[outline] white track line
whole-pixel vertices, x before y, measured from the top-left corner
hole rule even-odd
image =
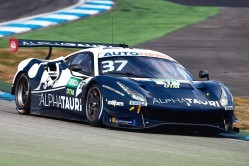
[[[90,15],[92,15],[111,9],[113,4],[112,0],[102,0],[104,1],[98,0],[94,1],[86,0],[79,0],[78,3],[72,6],[59,10],[52,12],[45,13],[28,17],[27,17],[20,19],[13,20],[6,22],[0,24],[0,37],[2,37],[15,34],[16,33],[20,33],[37,29],[44,27],[47,27],[78,19],[86,17]],[[86,4],[83,3],[88,3]]]
[[[85,0],[79,0],[78,3],[69,7],[61,9],[62,10],[58,10],[51,12],[49,12],[41,14],[28,17],[26,17],[19,19],[9,21],[1,23],[0,22],[0,26],[11,23],[22,22],[27,21],[25,20],[33,19],[33,18],[45,16],[50,14],[54,14],[54,12],[60,12],[69,10],[77,7],[83,5],[81,4],[85,4],[83,3],[88,1]]]

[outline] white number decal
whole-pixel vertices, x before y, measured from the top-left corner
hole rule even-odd
[[[101,72],[105,73],[110,71],[114,71],[114,70],[116,71],[120,71],[125,67],[128,62],[129,61],[123,60],[119,60],[115,61],[105,61],[101,62],[103,66],[102,69],[103,67],[103,71]],[[115,69],[114,64],[118,64],[119,62],[120,64],[116,70]]]
[[[120,71],[125,67],[128,62],[129,61],[122,60],[118,60],[113,63],[120,63],[120,65],[116,70],[116,71]]]
[[[112,61],[104,61],[102,62],[101,62],[103,66],[103,73],[105,73],[110,71],[114,71],[114,62]]]

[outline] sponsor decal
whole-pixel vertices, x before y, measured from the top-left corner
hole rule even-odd
[[[82,91],[82,87],[87,84],[86,83],[85,81],[86,81],[85,79],[83,82],[82,80],[79,84],[77,89],[76,90],[75,96],[77,97]]]
[[[134,55],[135,56],[140,54],[137,52],[107,52],[103,54],[104,57],[111,56],[129,56]]]
[[[47,89],[48,87],[52,87],[54,85],[55,81],[52,80],[51,77],[48,77],[45,82],[43,82],[41,83],[43,88],[43,89]]]
[[[225,110],[234,110],[234,107],[232,106],[225,106],[225,108],[224,106]]]
[[[80,83],[81,81],[81,79],[80,78],[72,77],[71,77],[68,82],[66,86],[72,88],[76,89]]]
[[[118,123],[116,124],[126,125],[135,126],[135,120],[127,118],[119,118],[113,117],[109,120],[113,123]]]
[[[79,84],[78,89],[82,89],[82,88],[86,83],[87,82],[81,81]]]
[[[119,102],[115,100],[110,100],[112,101],[107,101],[107,104],[110,105],[115,106],[113,107],[120,106],[124,106],[124,103],[123,102]]]
[[[73,95],[74,97],[75,91],[75,90],[68,88],[66,90],[66,94],[69,95]]]
[[[168,59],[173,60],[172,58],[164,54],[157,52],[134,52],[132,51],[128,52],[130,51],[125,52],[127,51],[121,52],[122,51],[117,51],[115,52],[110,52],[102,53],[99,55],[104,57],[117,56],[142,56],[157,57]]]
[[[220,107],[220,105],[218,101],[202,101],[197,99],[187,98],[177,98],[173,99],[175,98],[164,99],[158,98],[159,99],[153,98],[153,104],[162,104],[175,103],[179,104],[180,103],[185,103],[188,105],[186,106],[199,105],[205,105],[213,107]]]
[[[172,81],[174,82],[166,82],[164,86],[166,88],[180,88],[180,83],[176,81]]]
[[[141,110],[141,107],[143,107],[139,105],[137,110],[137,114],[139,114]],[[132,111],[136,108],[134,106],[130,108],[129,111]]]
[[[50,107],[56,107],[62,109],[66,109],[74,111],[82,111],[82,108],[81,99],[75,98],[73,97],[63,96],[51,94],[42,93],[40,98],[39,105],[39,106]]]
[[[140,54],[139,52],[140,56],[144,56],[155,57],[163,58],[171,60],[175,60],[170,57],[164,54],[155,52],[140,52]]]
[[[44,71],[43,72],[41,80],[40,78],[40,83],[37,88],[33,89],[36,90],[46,90],[52,88],[56,81],[57,80],[52,80],[51,76],[50,76],[46,70]],[[36,65],[31,66],[33,67],[29,70],[29,74],[31,71],[33,72],[31,69]]]
[[[102,87],[109,90],[114,92],[122,96],[124,96],[124,93],[121,92],[113,88],[106,85],[103,85]]]
[[[63,42],[47,41],[22,41],[22,44],[26,46],[54,46],[71,47],[112,47],[112,45],[106,45],[98,44],[86,43],[70,42]]]
[[[129,105],[138,106],[147,106],[147,102],[139,101],[131,101],[130,100]]]
[[[177,80],[163,79],[150,79],[156,83],[156,84],[161,85],[161,84],[164,85],[165,88],[180,88],[180,84]]]
[[[139,114],[141,110],[141,106],[138,106],[137,113],[138,114]]]
[[[17,52],[18,50],[18,40],[16,39],[11,38],[9,42],[9,46],[11,51],[13,52]]]
[[[66,94],[69,95],[75,95],[76,98],[82,91],[82,87],[87,83],[82,80],[82,79],[74,77],[70,77],[70,78],[66,85],[67,89],[66,90]]]

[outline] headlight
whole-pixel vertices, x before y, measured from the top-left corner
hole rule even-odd
[[[222,106],[224,106],[228,105],[228,97],[224,89],[222,88],[221,87],[222,93],[221,92],[220,102]]]
[[[131,89],[119,82],[116,83],[128,94],[134,99],[137,100],[144,102],[146,102],[146,97],[137,92],[135,92],[135,91]]]

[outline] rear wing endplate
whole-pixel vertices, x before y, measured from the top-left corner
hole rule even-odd
[[[58,41],[40,40],[32,40],[20,39],[10,38],[9,41],[9,46],[11,51],[13,52],[17,52],[19,47],[49,47],[49,53],[47,57],[44,59],[49,59],[51,55],[52,49],[52,47],[69,48],[74,48],[85,49],[89,48],[106,47],[121,47],[126,48],[129,46],[125,44],[115,44],[97,43],[79,42],[74,42]]]

